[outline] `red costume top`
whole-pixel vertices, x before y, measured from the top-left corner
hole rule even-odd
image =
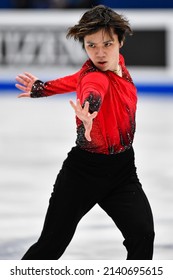
[[[76,91],[77,97],[83,105],[87,101],[89,101],[89,108],[90,112],[98,111],[98,114],[93,121],[91,136],[92,141],[87,141],[84,135],[85,130],[82,121],[76,117],[77,131],[77,137],[76,144],[81,148],[94,153],[111,154],[122,152],[131,147],[133,141],[135,129],[135,118],[137,97],[136,90],[129,73],[125,66],[123,55],[120,55],[119,62],[122,68],[122,77],[119,76],[111,71],[102,71],[95,67],[91,60],[87,60],[81,69],[77,73],[61,78],[44,83],[40,81],[36,81],[33,86],[31,93],[31,97],[36,97],[49,96],[57,94]]]

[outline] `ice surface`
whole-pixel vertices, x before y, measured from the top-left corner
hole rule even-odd
[[[28,247],[39,237],[52,188],[57,174],[66,155],[75,142],[75,115],[69,104],[70,95],[38,99],[16,99],[16,92],[0,97],[0,259],[20,259]],[[137,131],[134,146],[136,153],[136,162],[139,177],[152,206],[154,216],[156,236],[155,243],[154,259],[173,259],[173,141],[173,98],[139,96],[137,119]],[[108,216],[97,206],[80,221],[75,236],[61,259],[126,259],[126,252],[122,244],[123,239],[119,231]]]

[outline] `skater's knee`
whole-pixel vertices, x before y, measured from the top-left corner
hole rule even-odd
[[[125,239],[123,243],[127,250],[127,259],[132,260],[151,260],[153,256],[154,240],[154,231],[150,231],[152,232],[145,232],[135,235],[130,236]]]
[[[154,228],[152,227],[150,228],[141,228],[132,232],[131,232],[125,236],[124,244],[125,246],[131,244],[144,244],[142,245],[152,247],[154,242],[155,235]]]
[[[155,235],[154,228],[152,227],[150,228],[142,228],[141,230],[134,233],[134,236],[138,237],[137,238],[145,240],[145,242],[153,242],[154,240]]]

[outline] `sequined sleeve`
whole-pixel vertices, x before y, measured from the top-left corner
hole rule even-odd
[[[103,100],[108,88],[109,82],[106,76],[101,73],[97,72],[96,72],[88,74],[84,77],[83,78],[81,82],[81,89],[82,89],[80,93],[81,95],[81,101],[83,105],[87,100],[89,103],[89,109],[90,113],[94,112],[95,111],[99,111]]]
[[[30,96],[33,98],[43,97],[47,95],[44,94],[44,83],[42,81],[38,80],[36,80],[33,85],[31,91]]]
[[[45,83],[39,80],[36,80],[33,85],[31,91],[31,97],[35,98],[40,97],[51,96],[51,95],[67,93],[76,91],[78,76],[79,72],[74,73],[74,74],[63,77],[45,82]]]

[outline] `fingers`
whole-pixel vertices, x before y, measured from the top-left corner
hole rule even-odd
[[[27,91],[27,88],[26,87],[19,84],[15,84],[16,88],[17,88],[23,91]]]
[[[85,139],[86,137],[87,141],[91,141],[91,137],[90,134],[92,129],[92,125],[93,119],[97,116],[98,112],[96,112],[96,111],[90,114],[89,111],[89,103],[90,102],[86,101],[83,108],[82,107],[79,98],[76,102],[76,104],[71,100],[70,99],[70,103],[75,112],[77,117],[82,121],[85,128]]]
[[[91,140],[90,131],[86,130],[85,133],[85,138],[88,139],[86,140],[90,142]]]
[[[25,74],[19,74],[16,78],[17,82],[19,80],[20,81],[33,82],[37,80],[38,80],[38,78],[30,73],[26,72],[23,73]]]
[[[85,113],[89,113],[89,103],[90,102],[86,101],[83,109]]]
[[[95,111],[90,115],[90,118],[94,119],[97,115],[98,113],[99,112]]]
[[[31,89],[31,88],[30,84],[32,83],[30,79],[31,78],[29,78],[22,74],[20,74],[16,77],[16,81],[20,83],[19,84],[15,84],[16,88],[25,92],[29,92]]]
[[[82,111],[82,107],[79,99],[77,99],[76,106],[76,111],[81,112]]]
[[[76,104],[71,100],[69,101],[76,114],[76,115],[80,115],[79,114],[84,117],[90,118],[91,120],[95,118],[97,116],[98,112],[96,111],[90,114],[89,111],[89,103],[90,102],[86,101],[83,109],[80,103],[80,101],[81,100],[77,99]]]
[[[16,80],[19,84],[14,85],[19,89],[25,92],[30,92],[33,84],[37,79],[38,81],[38,78],[34,76],[30,73],[26,72],[23,73],[25,74],[19,74],[16,78]]]
[[[16,97],[20,98],[25,97],[30,97],[30,93],[22,93],[23,94],[20,94]]]
[[[26,76],[23,74],[19,74],[16,78],[16,80],[20,83],[24,85],[27,85],[30,81],[31,83],[31,79]]]
[[[76,106],[72,100],[69,101],[73,109],[76,111]]]
[[[81,100],[77,99],[76,104],[71,100],[70,99],[70,103],[76,114],[77,116],[80,112],[81,114],[83,109],[80,103],[80,101]]]
[[[26,76],[32,80],[33,81],[39,80],[37,79],[39,78],[35,76],[30,73],[26,72],[24,72],[25,76]]]
[[[78,100],[77,98],[76,105],[75,104],[71,99],[70,102],[70,103],[73,108],[75,111],[75,112],[79,112],[83,110],[83,112],[88,113],[89,109],[89,103],[87,100],[85,103],[84,108],[82,108],[79,98]]]

